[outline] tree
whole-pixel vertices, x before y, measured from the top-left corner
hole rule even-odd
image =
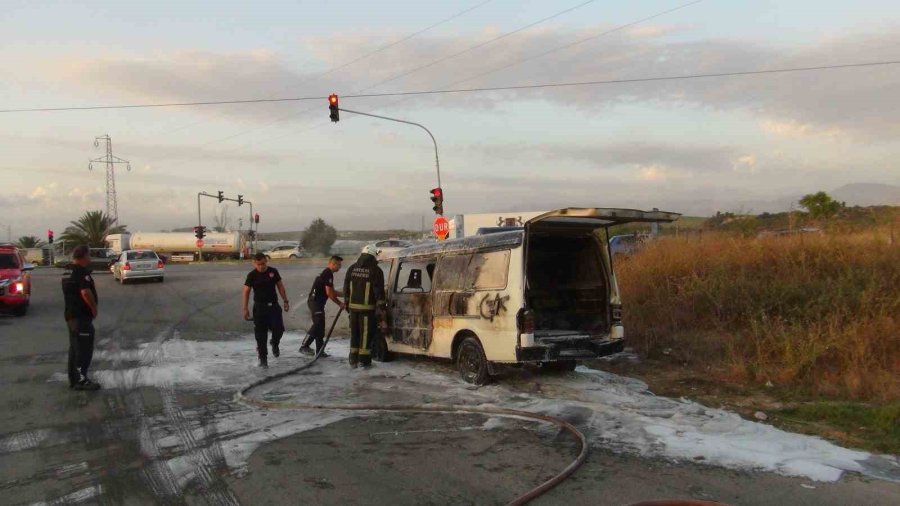
[[[72,221],[70,226],[67,227],[59,239],[73,245],[87,244],[90,247],[105,247],[106,243],[105,238],[107,234],[116,234],[125,232],[126,226],[121,224],[109,228],[109,218],[101,211],[87,211],[76,221]]]
[[[835,200],[824,191],[820,191],[814,194],[808,194],[801,198],[799,202],[800,206],[806,208],[812,218],[816,219],[832,217],[846,206],[845,202],[840,202]]]
[[[46,245],[45,244],[44,241],[34,236],[21,236],[17,242],[17,246],[24,249],[33,248],[40,248]]]
[[[335,228],[327,224],[322,218],[316,218],[303,234],[302,241],[302,245],[306,250],[324,255],[328,255],[331,247],[337,238],[337,232]]]

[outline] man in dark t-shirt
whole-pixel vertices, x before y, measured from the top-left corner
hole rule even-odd
[[[344,295],[334,289],[334,273],[340,270],[343,259],[335,255],[330,258],[328,265],[315,279],[307,301],[312,320],[312,324],[305,339],[299,351],[306,354],[313,354],[310,345],[314,339],[316,344],[316,354],[321,357],[328,356],[323,350],[325,327],[325,307],[327,300],[331,300],[343,310],[345,305],[337,298]]]
[[[254,296],[254,302],[252,315],[260,367],[268,367],[266,340],[270,331],[272,335],[271,342],[272,352],[275,357],[280,356],[279,346],[280,340],[285,330],[282,315],[282,308],[278,303],[278,293],[283,301],[283,311],[289,311],[289,303],[284,285],[278,270],[268,266],[266,256],[261,253],[257,253],[254,258],[254,270],[248,273],[244,285],[242,297],[243,316],[245,320],[250,320],[249,299],[251,289]]]
[[[66,321],[69,335],[68,372],[69,385],[71,389],[94,391],[101,389],[99,385],[88,378],[88,370],[92,360],[94,345],[95,330],[92,322],[97,316],[98,297],[91,271],[88,267],[90,263],[89,248],[85,245],[79,245],[73,251],[72,256],[73,262],[62,281],[62,287],[65,303],[64,317]]]

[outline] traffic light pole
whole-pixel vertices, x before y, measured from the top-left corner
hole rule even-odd
[[[200,198],[201,196],[205,196],[213,198],[219,200],[219,196],[209,194],[205,192],[198,192],[197,196],[198,222],[198,227],[202,227],[201,209]],[[203,260],[202,255],[202,249],[198,248],[198,260],[201,261]]]
[[[250,208],[249,221],[249,231],[253,231],[254,219],[253,206],[252,202],[244,199],[239,200],[225,197],[221,197],[221,200],[224,200],[238,203],[239,206],[243,204],[249,204]],[[256,241],[255,237],[250,237],[250,248],[251,254],[256,253],[254,245]],[[243,197],[240,194],[239,197]],[[257,229],[258,231],[258,224]]]
[[[426,131],[433,141],[435,153],[435,157],[437,176],[437,186],[441,188],[441,181],[439,160],[438,151],[438,146],[435,138],[431,132],[424,125],[417,123],[400,119],[383,116],[362,112],[338,108],[339,111],[360,115],[402,123],[416,126],[421,128]]]

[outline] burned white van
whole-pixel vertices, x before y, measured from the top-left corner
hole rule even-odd
[[[387,331],[373,343],[375,360],[388,360],[392,353],[417,354],[454,360],[464,381],[482,385],[494,373],[496,364],[534,363],[543,367],[573,370],[578,359],[595,358],[623,350],[624,330],[621,321],[621,303],[608,249],[608,227],[629,222],[672,222],[681,215],[675,213],[621,209],[571,208],[548,212],[526,222],[523,227],[471,237],[411,247],[381,259],[379,264],[385,273]]]

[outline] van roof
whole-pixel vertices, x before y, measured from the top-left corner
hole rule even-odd
[[[417,245],[398,251],[386,253],[380,257],[384,259],[393,258],[422,256],[443,253],[468,252],[485,249],[515,247],[522,244],[524,237],[524,232],[521,228],[510,232],[501,232],[484,235],[477,235],[459,239],[453,239],[440,242]]]

